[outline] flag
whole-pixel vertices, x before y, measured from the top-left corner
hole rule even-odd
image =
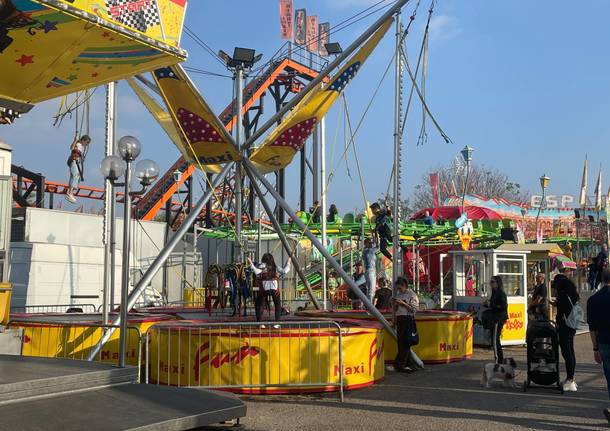
[[[263,172],[268,173],[285,167],[291,162],[293,157],[303,146],[306,140],[312,133],[316,125],[326,114],[347,84],[357,73],[359,69],[388,30],[392,22],[390,17],[377,30],[328,82],[323,88],[321,84],[311,89],[308,93],[266,138],[260,147],[255,150],[251,157],[251,161]]]
[[[239,154],[235,147],[233,139],[190,80],[180,65],[169,66],[154,70],[153,75],[168,109],[172,116],[175,125],[182,133],[185,141],[177,146],[185,158],[190,163],[206,165],[215,165],[230,162],[239,159]]]
[[[579,199],[579,204],[581,208],[585,208],[586,206],[586,201],[587,179],[587,158],[585,158],[584,166],[583,171],[581,183],[581,189]]]
[[[429,176],[432,198],[433,206],[435,207],[439,207],[440,205],[439,188],[439,174],[440,173],[436,172],[434,173],[430,173]]]
[[[602,207],[602,193],[601,189],[602,185],[602,178],[601,165],[600,168],[598,175],[595,192],[595,209],[596,211],[600,211]]]
[[[294,24],[295,28],[294,41],[296,45],[303,45],[306,43],[307,29],[306,23],[307,21],[306,9],[297,9],[295,13],[295,22]]]
[[[280,0],[279,4],[280,14],[280,26],[281,38],[287,40],[292,40],[293,32],[293,25],[292,21],[293,13],[293,0]]]
[[[319,54],[322,56],[328,56],[328,53],[326,49],[325,45],[330,42],[330,22],[319,23],[319,40],[320,38]]]
[[[306,16],[306,46],[307,50],[314,53],[318,51],[318,41],[319,43],[318,34],[318,17],[315,15],[311,16]]]

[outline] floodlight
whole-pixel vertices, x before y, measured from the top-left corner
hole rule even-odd
[[[329,55],[336,55],[340,54],[344,51],[338,42],[330,42],[324,44],[326,50]]]

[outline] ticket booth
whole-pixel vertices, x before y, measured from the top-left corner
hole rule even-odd
[[[509,320],[505,323],[502,335],[502,345],[516,345],[525,344],[527,324],[527,256],[529,252],[525,251],[509,251],[493,249],[486,250],[452,251],[441,257],[441,268],[446,268],[445,260],[449,258],[451,262],[450,281],[441,274],[442,283],[452,282],[450,291],[441,284],[442,300],[443,308],[468,312],[475,315],[473,331],[474,343],[480,345],[490,345],[489,331],[485,331],[481,324],[481,313],[484,309],[483,304],[491,295],[489,281],[492,276],[497,275],[502,277],[504,289],[507,295]]]

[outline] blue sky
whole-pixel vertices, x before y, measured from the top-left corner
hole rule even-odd
[[[610,59],[608,55],[610,1],[593,0],[583,7],[573,2],[530,1],[440,0],[433,15],[428,66],[427,101],[433,113],[455,144],[445,144],[428,121],[428,142],[422,146],[415,146],[421,125],[421,106],[415,103],[408,120],[403,153],[403,192],[408,195],[430,167],[450,162],[466,143],[475,148],[474,161],[498,168],[531,191],[537,191],[539,176],[545,172],[551,179],[550,193],[578,193],[583,157],[588,153],[590,164],[589,185],[593,184],[599,163],[604,164],[610,137]],[[234,46],[253,47],[267,57],[280,46],[277,0],[190,0],[186,24],[212,47],[230,52]],[[51,125],[59,104],[56,100],[41,104],[13,125],[0,127],[0,137],[14,147],[14,163],[44,173],[51,181],[64,181],[67,176],[67,148],[74,132],[74,123],[67,121],[59,130]],[[384,82],[356,139],[368,199],[372,200],[387,189],[392,160],[393,77],[389,75]],[[164,170],[178,158],[178,152],[125,85],[120,84],[118,134],[134,134],[144,143],[143,157],[155,159]],[[346,175],[346,163],[339,160],[343,147],[343,127],[336,108],[327,115],[328,169],[335,172],[328,199],[344,212],[363,205],[353,157],[347,159],[353,180]],[[393,39],[389,33],[346,91],[353,123],[358,121],[392,55]],[[295,8],[306,7],[309,13],[335,24],[376,2],[372,0],[295,0]],[[87,160],[86,184],[98,186],[103,182],[97,168],[102,157],[104,108],[103,91],[101,87],[96,93],[91,109],[94,146]],[[232,93],[230,79],[192,75],[198,87],[218,113],[227,105]],[[183,46],[190,53],[187,65],[223,74],[221,65],[184,35]],[[407,46],[414,63],[430,2],[423,0]],[[346,47],[375,17],[371,17],[332,36]],[[294,206],[298,201],[298,164],[293,164],[288,173],[288,198]],[[406,6],[406,18],[414,6]]]

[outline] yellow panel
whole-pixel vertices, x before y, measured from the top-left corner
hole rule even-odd
[[[101,25],[75,15],[76,9],[72,8],[65,13],[28,0],[12,0],[13,11],[0,11],[10,15],[0,23],[8,31],[3,40],[0,32],[0,68],[2,75],[0,82],[0,96],[20,101],[35,103],[96,86],[181,61],[186,57],[183,52],[175,48],[157,43],[151,39],[145,40],[135,32],[101,20]]]
[[[286,167],[291,162],[293,157],[302,147],[313,131],[317,122],[324,117],[350,80],[351,80],[390,27],[393,18],[389,18],[368,40],[332,78],[324,89],[319,85],[312,89],[308,95],[302,99],[292,111],[282,121],[280,125],[269,134],[261,146],[253,153],[251,160],[262,171],[266,173]]]
[[[154,75],[165,102],[172,115],[176,127],[180,129],[186,141],[178,147],[185,159],[199,166],[221,164],[232,161],[237,160],[239,156],[232,138],[183,70],[181,66],[177,65],[155,70]]]
[[[143,35],[178,48],[186,9],[187,0],[62,0],[36,0],[41,3],[57,7],[72,7],[102,18],[119,25],[127,27]]]

